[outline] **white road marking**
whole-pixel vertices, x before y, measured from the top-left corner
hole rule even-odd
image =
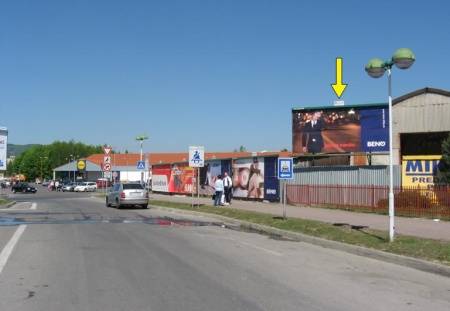
[[[33,202],[30,208],[30,210],[36,210],[37,206],[37,203],[34,202],[34,204]]]
[[[254,245],[255,244],[248,243],[241,241],[236,241],[237,243],[242,244],[246,246],[252,247],[256,249],[260,250],[273,255],[281,257],[283,254],[266,248]]]
[[[283,255],[282,253],[272,250],[249,243],[241,241],[231,237],[221,236],[214,236],[213,238],[231,241],[237,244],[240,244],[244,246],[253,248],[270,254],[275,256],[282,257]],[[212,237],[211,235],[207,234],[202,234],[198,232],[194,233],[204,238],[208,238]]]
[[[0,254],[0,274],[1,274],[15,246],[19,240],[26,228],[26,225],[19,225],[19,226],[11,238],[3,249]]]
[[[24,211],[28,209],[22,208],[23,205],[27,205],[31,203],[29,202],[19,202],[15,204],[14,207],[10,208],[8,208],[0,209],[0,211]]]

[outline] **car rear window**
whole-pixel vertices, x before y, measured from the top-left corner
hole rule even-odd
[[[131,189],[136,189],[143,190],[143,186],[140,184],[123,184],[123,188],[124,190]]]

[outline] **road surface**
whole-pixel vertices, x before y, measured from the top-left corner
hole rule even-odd
[[[207,218],[183,216],[154,210],[124,209],[105,208],[103,201],[88,194],[52,193],[40,189],[37,195],[15,195],[20,202],[11,210],[0,210],[0,311],[56,311],[85,310],[89,311],[200,310],[373,310],[450,310],[450,279],[416,270],[303,243],[271,239],[266,236],[227,229]]]

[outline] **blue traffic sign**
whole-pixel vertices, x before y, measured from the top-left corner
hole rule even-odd
[[[283,179],[287,180],[292,179],[294,178],[293,165],[293,158],[278,158],[278,179]]]
[[[145,161],[138,161],[137,164],[137,169],[140,170],[144,170],[145,168]]]

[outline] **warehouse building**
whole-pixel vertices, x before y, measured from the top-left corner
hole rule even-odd
[[[450,132],[450,92],[445,90],[433,88],[424,88],[396,98],[393,102],[393,140],[394,164],[401,164],[401,160],[403,156],[421,155],[441,155],[442,151],[441,146],[444,139],[447,138]]]

